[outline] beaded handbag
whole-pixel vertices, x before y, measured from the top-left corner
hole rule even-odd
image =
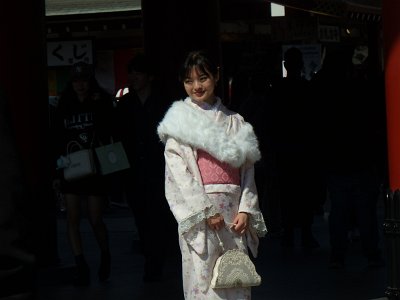
[[[261,283],[261,276],[257,273],[254,265],[249,256],[241,250],[236,249],[225,251],[221,240],[217,232],[216,233],[217,237],[224,252],[217,260],[213,270],[213,276],[211,282],[210,287],[214,289],[227,288],[238,288],[255,286],[259,286]]]

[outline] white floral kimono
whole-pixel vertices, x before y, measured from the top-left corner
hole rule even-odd
[[[182,256],[183,284],[185,299],[196,300],[229,299],[238,300],[251,298],[250,288],[220,289],[209,288],[212,277],[212,271],[217,259],[222,252],[216,233],[207,226],[206,219],[218,213],[222,214],[226,223],[231,223],[238,212],[247,212],[250,217],[250,225],[246,235],[240,236],[229,229],[229,225],[218,232],[226,250],[234,248],[242,248],[247,254],[247,247],[251,250],[253,257],[257,257],[258,238],[265,235],[266,229],[263,217],[258,205],[258,198],[254,178],[254,164],[260,157],[257,139],[250,124],[245,122],[240,115],[229,110],[223,105],[219,99],[214,107],[206,107],[202,104],[194,103],[189,97],[182,101],[175,101],[158,127],[158,133],[165,146],[166,175],[165,186],[165,193],[171,210],[177,220],[180,245]],[[203,184],[197,160],[198,156],[198,150],[203,150],[218,160],[240,170],[240,186],[236,184]]]

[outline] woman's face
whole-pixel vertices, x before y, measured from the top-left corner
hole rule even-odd
[[[214,91],[216,84],[218,80],[218,76],[215,77],[209,73],[204,73],[197,68],[193,67],[189,73],[188,77],[184,79],[184,86],[185,90],[189,97],[196,101],[200,102],[204,102],[212,105],[215,101],[215,96]]]
[[[89,83],[87,80],[83,80],[79,79],[80,80],[76,80],[72,81],[72,85],[74,90],[78,96],[86,96],[89,90]]]

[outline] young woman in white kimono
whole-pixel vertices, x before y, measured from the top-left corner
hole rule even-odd
[[[213,92],[219,79],[219,69],[203,51],[190,52],[183,65],[180,77],[188,96],[185,100],[174,102],[159,125],[158,133],[165,146],[166,175],[165,192],[171,210],[177,220],[180,245],[182,255],[183,287],[185,299],[195,300],[229,299],[238,300],[251,298],[251,288],[214,289],[210,287],[213,268],[217,259],[223,253],[216,232],[223,243],[225,250],[239,248],[246,252],[250,249],[254,257],[257,257],[258,238],[265,235],[266,229],[263,217],[258,204],[258,198],[254,178],[254,164],[260,157],[257,139],[250,124],[245,122],[240,115],[227,109]]]

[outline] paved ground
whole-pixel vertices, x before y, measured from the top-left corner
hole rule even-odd
[[[311,253],[306,253],[300,248],[296,248],[291,251],[282,251],[279,238],[273,238],[269,236],[263,239],[260,248],[260,254],[256,261],[256,266],[263,279],[263,284],[253,289],[253,300],[295,300],[299,299],[334,300],[362,300],[377,299],[383,297],[387,284],[386,267],[372,269],[367,267],[365,259],[361,255],[359,242],[352,242],[345,268],[340,270],[332,270],[328,268],[329,247],[328,240],[327,222],[325,216],[316,216],[315,220],[314,231],[321,245],[319,249]],[[106,220],[110,233],[110,238],[113,261],[111,279],[104,284],[99,284],[96,278],[98,253],[94,238],[86,220],[82,225],[84,244],[89,264],[92,268],[92,286],[81,288],[77,288],[68,283],[72,273],[73,259],[67,242],[64,213],[60,213],[58,220],[59,265],[40,270],[37,278],[38,300],[79,300],[83,299],[110,300],[136,300],[169,299],[178,300],[183,299],[181,289],[180,262],[172,258],[168,262],[165,279],[162,283],[145,284],[141,282],[143,260],[138,251],[138,242],[133,220],[128,209],[116,206],[111,206],[106,215]]]

